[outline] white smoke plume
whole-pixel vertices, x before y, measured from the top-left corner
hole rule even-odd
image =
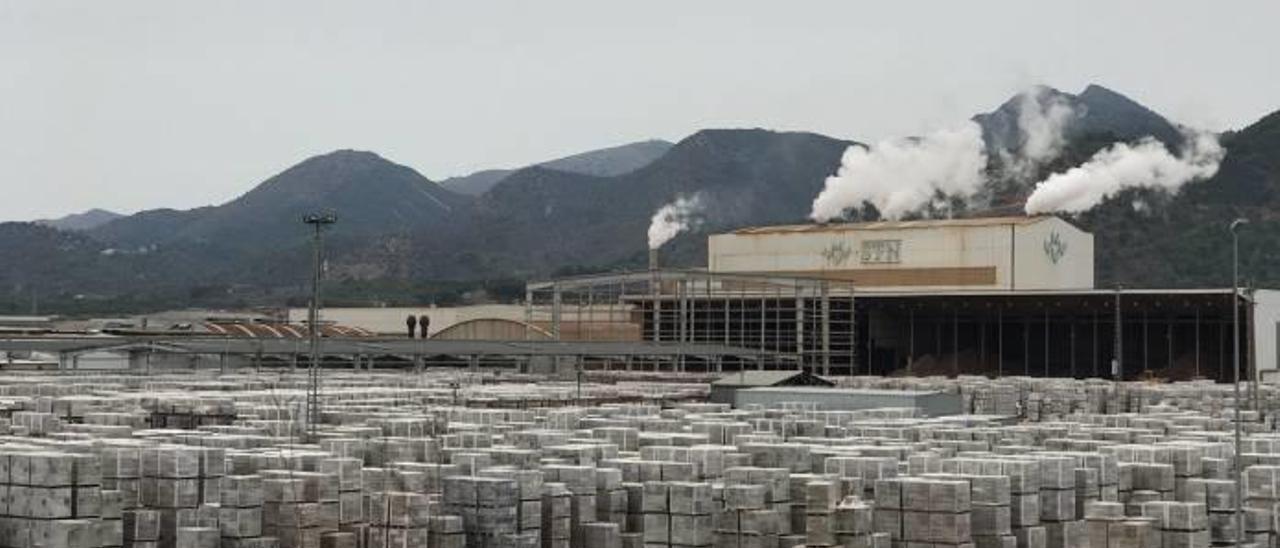
[[[674,201],[663,206],[655,212],[651,219],[651,223],[648,229],[648,245],[650,249],[657,249],[682,232],[695,227],[701,222],[701,217],[704,207],[703,195],[699,193],[691,196],[680,196]]]
[[[1216,173],[1225,152],[1214,135],[1209,133],[1187,134],[1185,149],[1180,156],[1175,156],[1160,142],[1150,138],[1144,139],[1133,145],[1117,143],[1099,152],[1086,162],[1065,172],[1054,174],[1038,184],[1025,203],[1025,211],[1031,215],[1054,212],[1079,213],[1092,208],[1108,197],[1127,188],[1156,188],[1176,193],[1188,181],[1211,177]]]
[[[1046,161],[1056,158],[1061,152],[1066,142],[1064,132],[1068,123],[1076,116],[1075,110],[1063,97],[1053,94],[1045,87],[1038,87],[1019,94],[1020,105],[1017,123],[1022,140],[1018,149],[1018,159],[1021,163],[1020,169],[1026,170]]]
[[[852,146],[845,151],[837,174],[826,179],[824,189],[813,202],[811,219],[822,222],[840,217],[844,211],[870,203],[887,219],[898,219],[931,203],[939,196],[970,196],[979,190],[983,182],[987,159],[980,126],[971,121],[958,128],[938,131],[920,138],[884,140],[870,147]]]

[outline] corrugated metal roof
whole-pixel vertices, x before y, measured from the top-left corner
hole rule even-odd
[[[744,386],[767,387],[779,384],[801,376],[811,376],[826,384],[832,383],[805,371],[789,370],[783,371],[743,371],[726,375],[712,382],[715,386]]]
[[[1029,225],[1057,218],[1050,216],[1005,216],[1000,217],[916,220],[910,221],[884,221],[853,223],[820,223],[750,227],[734,230],[732,234],[750,235],[792,233],[885,230],[918,229],[944,227],[971,227],[1013,225]]]

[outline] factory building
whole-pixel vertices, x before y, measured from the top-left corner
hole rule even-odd
[[[601,316],[635,324],[635,331],[612,329],[654,343],[710,343],[755,350],[755,359],[706,363],[681,361],[668,367],[687,370],[804,369],[820,375],[967,374],[1121,378],[1232,379],[1232,311],[1239,310],[1242,377],[1269,378],[1277,369],[1277,332],[1280,328],[1280,291],[1260,290],[1236,293],[1229,287],[1169,290],[1096,288],[1093,236],[1061,218],[1046,216],[754,227],[709,237],[706,270],[661,270],[571,278],[529,284],[526,319],[562,339],[591,331],[592,317],[580,311],[607,308]]]
[[[715,272],[768,274],[850,281],[859,291],[872,290],[923,292],[974,290],[1066,290],[1093,289],[1093,236],[1056,217],[1041,216],[844,224],[815,224],[748,228],[708,238],[709,271]]]

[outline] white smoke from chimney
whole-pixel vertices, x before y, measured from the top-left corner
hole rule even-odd
[[[920,138],[884,140],[870,147],[852,146],[845,151],[838,173],[826,179],[824,189],[813,202],[811,216],[815,221],[824,222],[841,216],[847,210],[870,202],[886,219],[898,219],[931,203],[939,196],[970,196],[979,190],[983,182],[987,159],[980,126],[971,121],[957,128],[937,131]]]
[[[1159,141],[1147,137],[1133,145],[1117,143],[1099,152],[1086,162],[1065,172],[1054,174],[1038,184],[1026,201],[1025,210],[1030,215],[1054,212],[1079,213],[1092,208],[1108,197],[1127,188],[1156,188],[1176,193],[1186,182],[1210,177],[1215,174],[1225,153],[1214,134],[1207,133],[1195,133],[1186,135],[1185,149],[1180,156],[1175,156]]]
[[[700,216],[704,207],[704,200],[702,194],[698,193],[691,196],[680,196],[674,201],[663,206],[655,212],[651,219],[651,223],[648,229],[648,245],[650,250],[656,250],[674,237],[688,229],[696,227],[701,221]]]
[[[1038,164],[1057,157],[1061,152],[1066,142],[1064,131],[1068,123],[1075,117],[1076,113],[1070,104],[1061,96],[1049,93],[1049,88],[1037,87],[1019,94],[1020,104],[1018,119],[1018,125],[1022,138],[1018,152],[1025,163]]]

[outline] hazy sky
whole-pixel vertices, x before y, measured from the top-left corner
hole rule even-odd
[[[1239,128],[1280,107],[1280,2],[1176,0],[1143,2],[1091,1],[784,2],[776,1],[368,1],[106,1],[0,0],[0,220],[26,220],[100,207],[125,212],[160,207],[186,208],[224,202],[305,157],[339,148],[370,149],[436,180],[484,168],[517,166],[580,151],[649,138],[676,140],[705,127],[755,127],[810,131],[863,140],[920,132],[990,109],[1027,84],[1044,83],[1075,93],[1092,81],[1116,89],[1180,122],[1215,129]]]

